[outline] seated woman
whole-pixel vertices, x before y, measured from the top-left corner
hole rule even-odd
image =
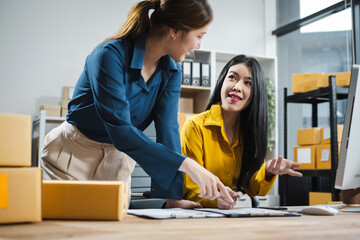
[[[186,121],[181,131],[181,138],[182,154],[196,161],[218,177],[228,188],[229,193],[234,197],[240,198],[244,191],[251,197],[258,195],[266,195],[272,187],[277,175],[287,174],[301,178],[302,174],[291,169],[301,165],[279,157],[265,162],[267,146],[268,120],[266,83],[264,73],[262,68],[256,59],[243,55],[238,55],[229,61],[221,72],[213,93],[207,106],[206,111]],[[222,198],[212,200],[199,197],[200,191],[196,183],[185,173],[184,190],[184,199],[190,200],[199,203],[204,207],[216,207],[226,209],[232,208],[237,202],[229,202]],[[236,189],[236,192],[230,191]]]

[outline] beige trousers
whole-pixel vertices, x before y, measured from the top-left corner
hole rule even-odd
[[[124,153],[116,149],[113,144],[102,143],[94,141],[88,138],[83,134],[73,125],[65,121],[59,126],[48,133],[44,141],[44,146],[41,155],[41,166],[43,170],[43,178],[50,180],[115,180],[127,182],[131,185],[131,174],[134,169],[136,163],[133,159]]]

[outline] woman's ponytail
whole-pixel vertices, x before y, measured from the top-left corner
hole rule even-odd
[[[121,38],[136,38],[148,31],[150,28],[155,29],[161,34],[163,27],[168,27],[177,29],[186,32],[200,28],[211,22],[213,18],[213,12],[207,0],[163,0],[163,4],[160,0],[145,0],[138,3],[131,9],[127,19],[121,29],[114,35],[106,39],[105,41]],[[149,9],[154,9],[150,19],[149,17]]]
[[[151,9],[155,9],[160,8],[160,4],[161,0],[146,0],[138,3],[132,7],[128,16],[124,24],[120,30],[114,35],[106,39],[105,41],[121,38],[125,38],[129,37],[131,38],[135,38],[139,36],[148,30],[150,26],[149,11]]]

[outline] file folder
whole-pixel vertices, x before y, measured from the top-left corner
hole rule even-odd
[[[192,65],[192,84],[190,85],[196,86],[200,86],[200,76],[201,66],[200,62],[193,62]]]
[[[202,63],[201,66],[201,86],[208,87],[210,87],[210,65],[206,63]]]
[[[184,60],[182,65],[183,71],[183,77],[182,84],[185,85],[191,85],[192,79],[191,80],[192,68],[192,62]]]

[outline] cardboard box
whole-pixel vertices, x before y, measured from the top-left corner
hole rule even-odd
[[[61,117],[66,117],[68,112],[68,108],[61,108]]]
[[[312,145],[320,144],[320,128],[316,127],[313,128],[302,129],[298,129],[297,132],[297,144],[301,146]]]
[[[62,89],[62,100],[66,100],[70,101],[71,100],[73,96],[74,88],[73,86],[64,86]]]
[[[350,83],[351,73],[352,72],[341,72],[337,73],[323,74],[320,86],[321,84],[321,87],[328,87],[329,85],[329,76],[334,75],[336,78],[336,85],[339,86],[344,86],[348,87]]]
[[[316,155],[316,168],[319,169],[331,169],[331,149],[330,144],[321,144],[317,146]],[[338,153],[340,153],[340,151],[341,143],[338,143]]]
[[[0,114],[0,166],[31,166],[31,125],[31,117],[26,115],[6,114]]]
[[[189,113],[193,113],[194,111],[194,98],[192,97],[180,97],[179,102],[179,112]]]
[[[293,93],[298,93],[305,92],[317,89],[319,88],[319,84],[323,78],[323,73],[309,73],[307,74],[292,74],[292,89]]]
[[[196,115],[197,114],[189,113],[179,113],[178,120],[179,118],[179,126],[180,132],[182,128],[186,120],[187,120],[192,117]]]
[[[46,110],[46,116],[59,117],[60,117],[61,106],[59,105],[42,105],[40,108],[40,110]]]
[[[31,222],[38,222],[42,220],[41,207],[41,181],[42,177],[41,172],[41,168],[29,167],[31,168],[15,167],[17,168],[11,167],[13,168],[0,168],[0,175],[7,175],[7,184],[8,206],[4,208],[0,208],[0,223],[8,223]],[[4,184],[4,179],[2,179],[2,184]]]
[[[60,103],[61,108],[66,108],[67,110],[68,106],[68,105],[70,101],[70,100],[62,100]]]
[[[309,192],[309,205],[326,204],[330,203],[332,201],[332,197],[331,193],[325,192]]]
[[[120,181],[47,181],[43,180],[43,219],[67,219],[100,220],[120,220],[124,218],[127,213],[129,197],[128,196],[128,184]]]
[[[301,167],[295,169],[316,169],[316,145],[312,145],[314,146],[300,146],[294,147],[294,161],[300,163],[301,163]]]
[[[326,144],[330,143],[331,135],[330,126],[319,129],[321,130],[320,131],[320,140],[321,144]],[[338,136],[337,142],[341,142],[342,140],[343,129],[343,125],[337,125],[337,138]]]

